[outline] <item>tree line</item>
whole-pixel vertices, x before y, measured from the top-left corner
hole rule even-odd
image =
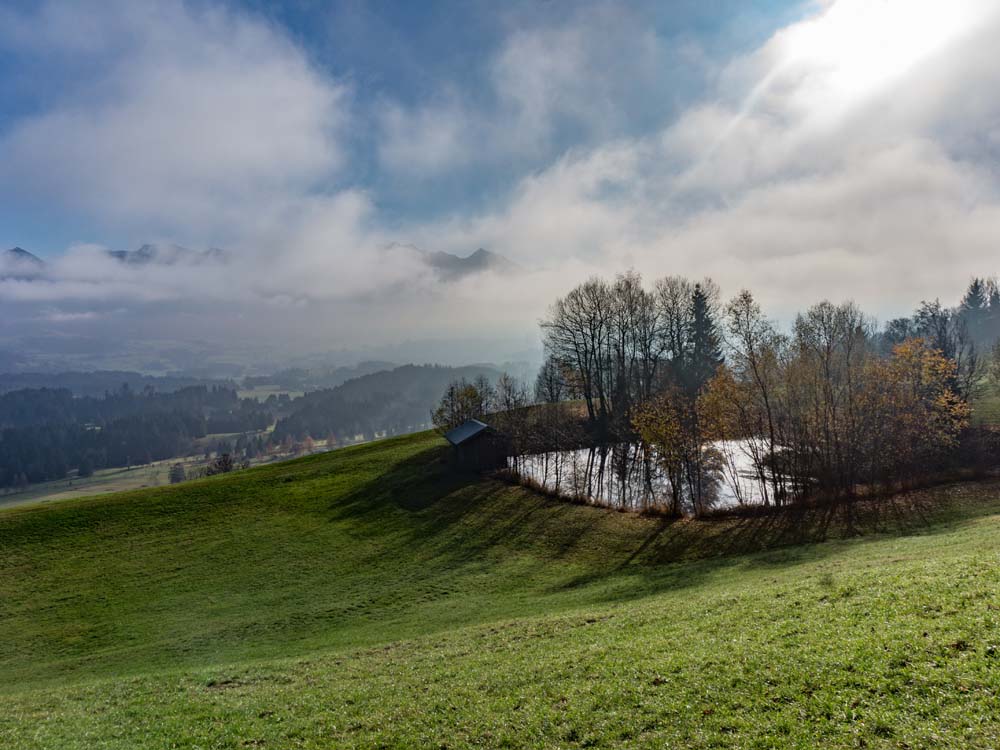
[[[557,381],[566,394],[581,398],[586,406],[588,421],[600,440],[625,439],[632,434],[631,417],[633,409],[670,385],[681,395],[694,395],[713,375],[724,359],[713,310],[719,290],[710,279],[695,283],[679,277],[666,277],[646,290],[638,273],[628,272],[610,282],[594,277],[555,302],[541,326],[547,359],[540,374],[542,391],[551,390]]]
[[[920,318],[931,312],[944,315],[951,320],[951,325],[959,325],[963,327],[965,337],[977,345],[981,351],[988,351],[1000,337],[1000,287],[996,278],[975,277],[970,282],[959,304],[953,309],[942,308],[939,301],[924,302],[909,322],[920,324]],[[902,326],[905,333],[908,319],[903,318],[891,322],[887,328]]]
[[[201,415],[206,421],[206,432],[211,433],[234,432],[249,428],[235,425],[263,422],[265,427],[270,423],[269,410],[252,399],[239,399],[235,390],[220,386],[194,386],[182,388],[172,392],[161,393],[150,387],[135,392],[127,383],[113,391],[106,391],[102,397],[76,396],[68,389],[62,388],[21,389],[0,395],[0,428],[8,428],[79,423],[99,426],[116,419],[161,413],[179,413]]]
[[[329,389],[311,392],[292,400],[285,394],[271,394],[265,401],[239,397],[234,389],[218,385],[185,387],[163,394],[148,384],[136,391],[127,383],[100,396],[78,396],[66,388],[21,389],[0,395],[0,489],[63,478],[73,471],[85,475],[99,469],[146,463],[196,453],[195,443],[207,435],[239,433],[232,439],[220,439],[205,449],[207,460],[227,454],[237,465],[276,452],[291,454],[310,451],[315,440],[326,441],[327,446],[353,441],[359,435],[368,440],[380,434],[400,434],[425,428],[430,422],[429,411],[448,381],[455,377],[497,376],[495,370],[480,366],[461,368],[409,365],[373,374],[363,371],[375,363],[366,363],[355,370],[365,373]],[[259,434],[274,423],[274,431],[268,435]]]
[[[683,493],[696,513],[707,509],[704,482],[706,463],[713,462],[729,477],[737,501],[779,506],[814,497],[847,498],[862,492],[898,488],[954,467],[971,414],[966,394],[961,391],[958,365],[923,337],[909,338],[882,352],[874,323],[852,304],[819,303],[797,317],[790,333],[782,333],[765,318],[750,292],[742,292],[724,308],[726,360],[690,401],[676,399],[670,386],[634,411],[633,424],[642,441],[650,446],[680,486],[672,499],[675,511]],[[749,477],[736,475],[743,458],[749,461]]]
[[[783,505],[814,496],[848,497],[862,491],[914,482],[952,466],[970,417],[969,399],[982,377],[982,361],[962,310],[950,311],[936,303],[923,303],[905,326],[896,320],[882,330],[853,303],[820,302],[797,316],[789,332],[782,332],[766,317],[750,292],[744,291],[723,305],[713,284],[666,278],[644,291],[636,274],[624,274],[611,283],[591,280],[556,302],[542,327],[548,354],[588,403],[588,420],[612,440],[639,438],[671,480],[671,510],[678,511],[684,502],[697,513],[707,508],[705,475],[711,471],[730,477],[737,501],[746,502],[748,493],[764,505]]]
[[[912,315],[881,326],[852,303],[820,302],[797,316],[787,331],[768,319],[751,293],[746,290],[724,303],[714,282],[667,277],[646,286],[639,275],[630,271],[610,280],[592,278],[555,301],[540,325],[546,354],[531,399],[524,385],[505,383],[503,390],[518,396],[499,400],[496,387],[484,382],[455,381],[447,389],[435,414],[435,424],[445,430],[469,417],[487,418],[510,436],[512,469],[527,452],[548,461],[549,452],[630,443],[639,445],[651,497],[654,472],[667,477],[668,494],[649,501],[674,513],[710,511],[721,480],[737,503],[781,506],[819,497],[844,498],[906,486],[991,457],[993,437],[970,428],[970,401],[983,385],[992,357],[982,353],[991,344],[974,331],[972,321],[996,302],[996,288],[975,280],[961,305],[949,310],[936,301],[921,303]],[[980,288],[990,291],[982,305],[977,302]]]

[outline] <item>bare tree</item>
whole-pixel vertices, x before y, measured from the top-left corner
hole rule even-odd
[[[522,381],[505,372],[498,378],[494,391],[493,402],[496,410],[500,412],[513,412],[528,406],[529,400],[527,388]]]
[[[660,330],[664,355],[669,360],[675,380],[686,363],[686,359],[689,348],[689,335],[692,327],[691,312],[691,301],[694,291],[694,285],[685,278],[670,276],[659,280],[655,286],[654,293],[658,310]]]
[[[956,391],[961,397],[967,400],[974,396],[986,373],[988,366],[986,358],[982,357],[970,332],[966,319],[956,311],[943,307],[938,299],[931,302],[923,301],[913,317],[913,332],[922,338],[929,347],[938,351],[956,364],[953,384]]]
[[[607,284],[598,278],[592,278],[574,289],[563,298],[556,301],[542,325],[546,348],[557,361],[568,370],[573,372],[591,421],[606,424],[608,420],[610,405],[607,389],[607,347],[610,317],[610,294]]]
[[[786,342],[763,315],[760,308],[749,291],[744,290],[731,301],[726,309],[729,336],[728,341],[733,369],[739,379],[751,385],[753,398],[745,413],[745,437],[749,448],[754,454],[754,462],[761,476],[762,489],[766,494],[767,483],[771,488],[770,497],[778,505],[784,501],[786,489],[778,464],[779,437],[778,408],[779,365]],[[765,472],[769,472],[770,481],[766,481]]]
[[[561,402],[568,396],[569,388],[563,369],[558,360],[550,354],[546,358],[536,377],[534,394],[536,402],[552,404]]]

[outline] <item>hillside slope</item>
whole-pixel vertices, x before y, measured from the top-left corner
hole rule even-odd
[[[0,747],[525,747],[800,746],[996,746],[1000,735],[994,716],[1000,684],[999,494],[997,484],[954,486],[875,508],[711,523],[673,523],[552,502],[515,487],[447,472],[440,438],[425,433],[173,487],[0,512]],[[884,533],[815,544],[813,539],[850,536],[858,531]]]

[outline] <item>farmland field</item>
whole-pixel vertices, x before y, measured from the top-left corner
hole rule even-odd
[[[170,465],[179,461],[185,464],[186,468],[191,469],[205,462],[191,459],[178,459],[170,461],[161,461],[129,468],[121,467],[97,470],[92,476],[84,478],[69,478],[35,484],[21,491],[7,493],[0,495],[0,508],[29,503],[42,503],[107,493],[139,489],[158,486],[169,482],[168,474]]]

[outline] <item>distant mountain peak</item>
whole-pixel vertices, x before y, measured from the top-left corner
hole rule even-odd
[[[510,274],[521,270],[520,266],[504,256],[481,247],[465,257],[442,251],[426,251],[412,244],[394,243],[389,248],[405,249],[416,253],[424,263],[433,269],[442,281],[452,281],[476,274],[487,272],[502,274]]]
[[[32,253],[20,247],[14,247],[4,251],[4,259],[30,263],[40,266],[44,265],[44,261],[39,258]]]
[[[45,268],[45,262],[34,254],[19,247],[15,247],[3,251],[0,255],[0,280],[9,279],[24,281],[32,280],[39,277]]]

